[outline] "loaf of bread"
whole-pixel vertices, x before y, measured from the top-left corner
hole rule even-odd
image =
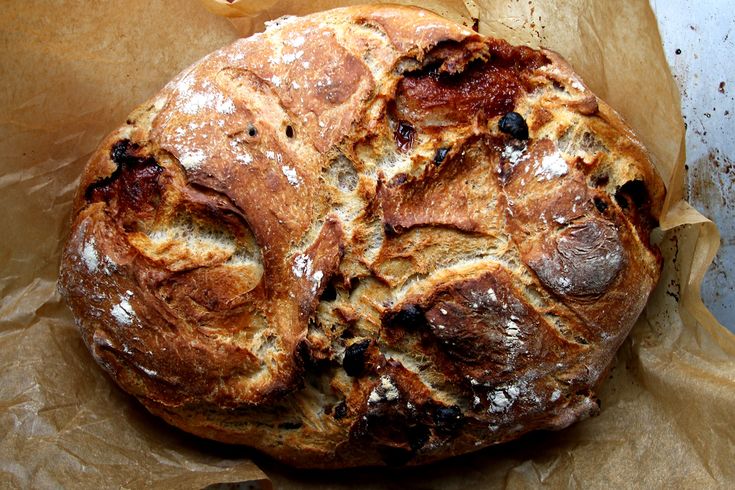
[[[294,466],[331,468],[366,465],[420,464],[507,441],[536,429],[560,429],[599,411],[595,392],[658,279],[662,258],[650,240],[666,191],[643,147],[617,113],[593,94],[559,55],[488,38],[420,9],[391,6],[357,6],[271,22],[266,30],[212,53],[180,74],[103,141],[84,170],[74,204],[72,229],[61,262],[60,286],[93,357],[123,389],[170,424],[205,438],[251,446]]]

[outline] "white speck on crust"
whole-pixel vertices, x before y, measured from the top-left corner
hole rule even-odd
[[[520,330],[517,324],[512,320],[508,320],[506,324],[506,334],[510,337],[514,338],[518,338],[519,333],[520,335]]]
[[[391,401],[395,400],[399,398],[399,393],[397,389],[389,376],[381,376],[381,386],[384,391],[384,395],[386,400]]]
[[[302,46],[305,42],[305,37],[303,36],[298,36],[298,37],[291,39],[289,39],[286,43],[293,47],[298,47]]]
[[[508,395],[513,399],[517,398],[520,393],[520,389],[516,386],[512,386],[507,389],[507,391]]]
[[[490,288],[487,290],[487,294],[490,300],[494,302],[497,302],[497,296],[493,288]]]
[[[389,375],[383,375],[380,380],[380,385],[373,389],[368,398],[368,403],[376,403],[382,400],[390,401],[394,401],[398,399],[400,394]]]
[[[270,80],[276,87],[280,87],[281,85],[281,78],[275,75],[273,75]]]
[[[103,271],[108,277],[111,273],[117,269],[117,265],[110,257],[106,256],[104,257],[103,258]]]
[[[221,98],[217,100],[216,107],[217,112],[224,114],[233,114],[235,111],[235,105],[231,99]]]
[[[82,251],[82,258],[87,268],[91,272],[97,272],[99,265],[99,258],[95,246],[95,238],[93,237],[84,243]]]
[[[265,21],[264,24],[266,32],[287,24],[291,23],[298,19],[298,17],[291,15],[286,15],[276,19]]]
[[[305,254],[301,254],[296,256],[292,270],[295,276],[299,278],[306,277],[310,276],[312,271],[312,258]]]
[[[523,161],[527,161],[530,157],[526,152],[527,147],[525,146],[518,148],[512,145],[507,145],[504,149],[501,155],[504,158],[514,167]]]
[[[309,69],[310,67],[310,62],[306,61],[303,61],[302,63],[302,67],[305,69]]]
[[[275,160],[276,156],[274,152],[269,150],[264,153],[267,159]]]
[[[201,150],[197,150],[189,152],[182,152],[179,158],[180,163],[188,170],[192,170],[200,167],[206,158],[206,154]]]
[[[181,110],[186,114],[190,115],[194,115],[198,113],[203,107],[211,106],[215,99],[214,94],[208,93],[196,92],[187,99]]]
[[[248,153],[245,152],[241,154],[237,154],[235,157],[236,161],[243,164],[244,165],[249,165],[253,160],[252,156]]]
[[[443,308],[440,308],[440,311],[442,315],[447,315],[447,310]]]
[[[547,180],[567,174],[568,170],[568,166],[566,162],[558,151],[557,151],[549,155],[544,156],[539,167],[535,171],[534,175],[539,177],[539,181]]]
[[[292,81],[292,87],[295,89],[300,89],[301,87],[296,81]]]
[[[560,397],[561,395],[561,391],[557,389],[555,389],[552,393],[550,399],[553,402],[557,401]]]
[[[176,85],[176,88],[180,94],[189,96],[190,91],[195,79],[191,76],[187,75],[182,78]]]
[[[287,166],[283,166],[282,169],[283,174],[285,175],[289,183],[290,184],[295,187],[298,187],[301,182],[302,182],[294,168]]]
[[[574,79],[573,79],[571,83],[571,86],[576,89],[580,91],[585,91],[585,87],[578,81]]]
[[[284,54],[282,57],[283,62],[287,63],[291,63],[300,58],[303,56],[304,52],[302,51],[297,51],[299,52]]]
[[[512,401],[506,395],[504,391],[500,390],[496,390],[488,395],[488,400],[492,403],[488,411],[490,413],[495,413],[504,411],[511,405]]]
[[[312,279],[313,283],[312,288],[312,293],[315,294],[321,283],[321,281],[323,277],[323,272],[321,271],[317,271],[313,274]]]
[[[504,412],[513,404],[520,394],[521,392],[520,388],[516,385],[512,385],[503,389],[497,389],[488,394],[488,400],[492,403],[487,413],[495,413]]]
[[[376,403],[380,401],[381,397],[377,390],[377,388],[373,389],[369,396],[368,401],[368,403]]]
[[[118,323],[122,325],[131,325],[133,321],[136,316],[135,312],[127,297],[121,297],[120,303],[113,306],[111,313]]]
[[[436,24],[424,24],[426,25],[419,26],[415,28],[415,31],[418,32],[425,30],[434,30],[439,29],[442,27],[440,25]]]
[[[95,345],[102,347],[113,348],[113,344],[111,342],[107,337],[102,337],[98,332],[100,331],[96,331],[93,335],[93,341]]]
[[[323,277],[323,272],[321,271],[316,271],[313,276],[313,280],[317,282],[317,283],[321,283],[320,282]]]
[[[157,371],[146,368],[143,366],[138,366],[140,370],[150,377],[155,377],[158,375]]]
[[[277,55],[269,56],[267,59],[268,63],[271,65],[276,65],[281,63],[281,59],[279,55],[275,54]]]

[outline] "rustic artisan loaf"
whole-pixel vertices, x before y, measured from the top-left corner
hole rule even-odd
[[[209,55],[179,75],[102,143],[85,169],[74,205],[72,231],[63,255],[60,284],[91,353],[120,386],[169,423],[205,438],[250,445],[294,466],[315,467],[423,463],[512,439],[534,429],[560,429],[599,410],[595,392],[658,279],[662,259],[649,237],[661,210],[665,190],[641,144],[613,110],[594,96],[558,55],[486,38],[425,11],[411,8],[362,6],[275,21],[265,31]]]

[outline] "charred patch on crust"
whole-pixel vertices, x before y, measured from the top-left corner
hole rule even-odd
[[[420,424],[408,428],[407,433],[407,438],[409,445],[414,452],[417,451],[427,444],[431,437],[431,430],[425,425]]]
[[[142,148],[126,139],[115,142],[110,151],[110,159],[117,164],[117,168],[109,177],[99,180],[88,187],[85,192],[85,199],[90,202],[104,201],[109,203],[120,211],[151,212],[157,208],[160,202],[162,189],[159,179],[163,170],[152,156],[140,154]]]
[[[396,94],[396,109],[398,117],[417,126],[437,126],[468,123],[479,114],[486,118],[502,115],[512,111],[516,99],[524,87],[528,73],[537,67],[549,62],[545,56],[528,48],[511,46],[503,41],[492,40],[485,45],[490,54],[488,61],[477,60],[471,61],[472,52],[455,43],[443,43],[426,56],[430,63],[426,68],[406,74],[399,83]]]
[[[650,245],[650,235],[652,230],[658,226],[658,220],[653,217],[651,207],[651,198],[645,183],[641,180],[636,179],[627,182],[618,188],[614,195],[615,201],[625,215],[631,222],[637,231],[642,243],[646,245],[660,261],[660,252],[658,248]]]
[[[402,466],[408,463],[415,456],[415,452],[409,448],[406,448],[398,446],[389,446],[378,446],[377,449],[384,463],[388,466]]]
[[[399,310],[394,312],[390,312],[384,315],[382,322],[385,325],[394,328],[402,328],[408,330],[414,330],[426,324],[426,320],[423,312],[419,305],[413,304],[409,304],[404,306]]]
[[[459,407],[442,405],[430,401],[426,403],[413,405],[405,403],[370,403],[364,417],[355,424],[351,432],[351,438],[357,442],[374,446],[387,465],[404,465],[413,459],[426,447],[445,443],[454,436],[464,423],[464,417]]]
[[[351,438],[361,444],[370,444],[376,449],[384,463],[391,466],[399,466],[404,465],[414,458],[417,454],[432,438],[431,429],[425,424],[401,410],[371,410],[352,427]]]

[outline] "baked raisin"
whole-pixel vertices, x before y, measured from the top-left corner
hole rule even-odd
[[[527,140],[529,137],[529,133],[527,124],[523,117],[518,112],[509,112],[500,119],[498,126],[501,132],[511,135],[514,138],[521,140]]]
[[[415,135],[415,130],[412,125],[406,122],[400,121],[394,133],[394,137],[395,137],[399,150],[405,152],[412,148]]]
[[[436,153],[433,160],[434,164],[438,166],[439,165],[444,161],[449,151],[449,148],[439,148]]]
[[[365,339],[352,344],[346,348],[343,361],[343,367],[345,371],[349,376],[354,377],[360,376],[363,372],[365,367],[367,350],[370,344],[370,339]]]
[[[435,422],[437,431],[442,432],[451,432],[457,429],[462,424],[463,418],[462,412],[458,406],[454,405],[450,406],[441,406],[436,409],[433,414],[434,424]]]
[[[343,418],[346,417],[348,412],[347,407],[344,401],[337,404],[334,408],[333,413],[333,417],[338,420]]]

